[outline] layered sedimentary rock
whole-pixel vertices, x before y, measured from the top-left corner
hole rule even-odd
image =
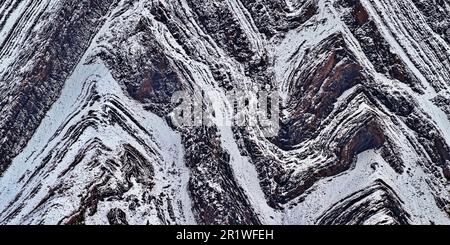
[[[0,224],[446,224],[450,223],[449,181],[450,177],[450,39],[450,1],[388,0],[228,0],[224,1],[204,0],[108,0],[62,1],[0,0]],[[258,98],[260,89],[274,90],[279,94],[280,112],[275,117],[280,128],[273,134],[265,134],[262,124],[226,124],[238,114],[248,122],[258,117],[247,101],[239,109],[228,100],[229,92],[240,91],[248,98]],[[208,123],[183,127],[173,122],[178,110],[173,98],[179,90],[200,97],[201,108],[212,113],[205,115]]]

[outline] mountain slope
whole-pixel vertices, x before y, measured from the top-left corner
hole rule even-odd
[[[199,1],[195,0],[145,1],[138,0],[32,1],[0,0],[0,140],[0,224],[440,224],[450,224],[449,182],[450,178],[450,41],[449,1],[389,0],[253,0]],[[236,114],[247,122],[255,121],[259,116],[250,103],[258,97],[260,88],[278,91],[281,111],[274,116],[281,127],[272,134],[266,134],[266,125],[249,123],[240,126],[223,123],[236,120]],[[179,90],[200,99],[201,108],[213,112],[205,117],[209,124],[184,127],[176,124],[177,104],[172,100]],[[230,91],[236,91],[246,100],[238,107],[228,100]]]

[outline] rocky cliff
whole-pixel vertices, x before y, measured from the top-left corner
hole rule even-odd
[[[450,1],[446,0],[136,0],[41,0],[0,0],[0,224],[450,224],[450,215]],[[253,121],[259,116],[249,105],[261,89],[276,91],[279,95],[277,115],[271,114],[279,128],[267,135],[262,123],[226,124],[238,115],[246,122]],[[201,108],[212,113],[203,117],[209,122],[184,128],[173,121],[179,110],[173,98],[179,90],[199,98]],[[241,91],[247,98],[240,107],[229,102],[229,91]]]

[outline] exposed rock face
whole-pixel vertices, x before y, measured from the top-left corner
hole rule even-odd
[[[338,224],[336,225],[343,224],[349,225],[354,224],[399,224],[408,224],[409,215],[403,210],[401,202],[394,192],[381,180],[376,180],[374,184],[349,196],[337,203],[320,217],[319,224],[329,225]]]
[[[224,1],[206,0],[103,0],[65,1],[0,0],[0,224],[400,224],[449,224],[450,130],[450,2],[446,0],[421,1],[417,0],[228,0]],[[226,99],[229,91],[243,91],[251,99],[259,96],[253,88],[269,88],[281,94],[279,120],[280,130],[274,135],[263,135],[262,124],[223,125],[237,113],[249,122],[258,117],[247,105],[237,107]],[[172,98],[179,90],[194,94],[201,90],[200,107],[213,113],[206,116],[208,124],[182,127],[174,123],[173,118],[178,111]]]

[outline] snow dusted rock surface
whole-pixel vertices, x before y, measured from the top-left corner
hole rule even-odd
[[[450,0],[96,0],[0,0],[0,224],[450,224]],[[270,88],[280,93],[279,132],[269,136],[262,133],[262,124],[239,126],[221,124],[234,116],[235,108],[227,99],[227,91],[244,91],[251,99],[256,97],[255,88]],[[202,91],[202,106],[212,112],[207,126],[181,127],[173,122],[177,107],[172,98],[179,91]],[[252,120],[257,115],[244,105],[239,111],[243,119]]]

